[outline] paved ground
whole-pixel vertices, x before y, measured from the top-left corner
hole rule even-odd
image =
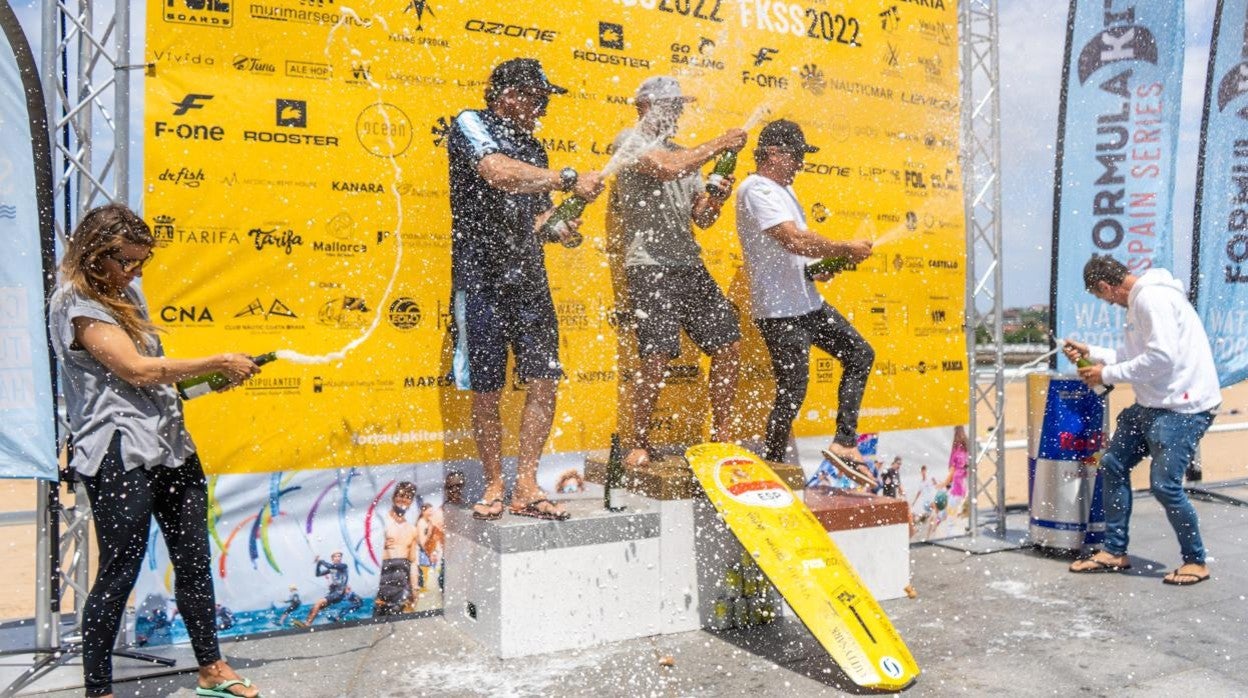
[[[1198,502],[1214,580],[1186,589],[1162,585],[1163,572],[1177,564],[1177,546],[1157,504],[1146,496],[1137,503],[1133,539],[1135,568],[1128,573],[1077,576],[1065,572],[1066,561],[1023,550],[974,556],[939,546],[912,547],[914,583],[919,596],[883,604],[924,670],[909,695],[1176,695],[1227,696],[1248,694],[1243,667],[1248,664],[1248,545],[1248,508]],[[850,688],[840,671],[795,621],[767,631],[720,633],[696,632],[620,643],[586,650],[505,661],[481,656],[470,642],[433,617],[396,624],[363,626],[226,644],[225,653],[272,697],[407,696],[791,696],[836,695]],[[181,674],[119,684],[117,696],[191,696],[192,676]],[[75,664],[46,677],[32,689],[46,690],[69,685],[81,672]],[[26,665],[27,658],[0,658],[0,681]],[[56,698],[82,695],[79,689],[43,693]],[[1010,529],[1022,530],[1025,518],[1011,517]],[[1248,499],[1248,487],[1222,492]],[[190,666],[194,662],[184,653],[179,664]],[[662,657],[671,657],[674,666],[662,666]],[[118,666],[142,666],[120,659]]]

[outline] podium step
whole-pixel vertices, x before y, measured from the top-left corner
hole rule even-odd
[[[625,467],[623,485],[625,489],[652,499],[666,501],[692,498],[700,493],[700,487],[683,456],[671,454],[657,457],[644,467]],[[604,481],[608,454],[606,450],[590,453],[585,462],[584,475],[586,481],[601,485]],[[805,485],[805,473],[799,466],[768,461],[768,464],[792,490],[801,490]]]

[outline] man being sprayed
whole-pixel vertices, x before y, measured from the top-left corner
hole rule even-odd
[[[631,397],[632,433],[625,464],[632,466],[646,465],[649,460],[648,429],[667,362],[679,355],[681,328],[711,360],[709,380],[713,441],[728,441],[730,434],[739,359],[740,330],[735,310],[705,268],[691,225],[705,229],[714,224],[733,187],[731,176],[716,187],[705,188],[698,170],[718,155],[743,148],[748,135],[738,128],[688,149],[672,143],[685,104],[695,99],[684,95],[676,79],[660,75],[643,81],[635,96],[639,124],[618,134],[614,145],[617,150],[638,139],[656,144],[618,174],[610,193],[608,228],[619,231],[624,248],[627,300],[635,321],[640,367],[634,375]]]
[[[406,514],[416,497],[417,489],[413,482],[403,481],[397,484],[392,495],[392,505],[384,518],[384,543],[381,569],[374,607],[374,617],[388,616],[405,612],[405,605],[412,600],[417,574],[413,564],[418,558],[417,527],[407,520]]]
[[[1092,256],[1082,271],[1086,289],[1099,300],[1127,309],[1122,348],[1116,350],[1066,339],[1062,347],[1067,358],[1079,365],[1079,376],[1090,386],[1131,383],[1137,400],[1117,416],[1117,427],[1100,463],[1103,476],[1106,530],[1104,548],[1070,566],[1074,573],[1116,572],[1132,567],[1127,553],[1132,502],[1130,471],[1146,457],[1150,457],[1150,490],[1163,509],[1180,545],[1182,564],[1164,576],[1163,583],[1182,587],[1210,579],[1196,512],[1183,488],[1183,476],[1198,452],[1200,441],[1214,419],[1214,411],[1222,401],[1217,373],[1208,337],[1181,284],[1166,269],[1152,268],[1137,276],[1113,256]]]
[[[602,191],[601,176],[596,172],[580,173],[570,167],[549,170],[546,150],[532,134],[553,95],[568,91],[550,82],[536,59],[518,58],[503,62],[494,68],[486,90],[484,110],[464,110],[454,120],[447,136],[452,224],[452,290],[456,327],[455,376],[458,387],[473,390],[472,417],[474,437],[486,479],[484,495],[473,507],[473,517],[494,521],[503,515],[501,391],[505,384],[508,348],[514,353],[518,377],[528,385],[519,431],[519,464],[510,508],[513,514],[556,520],[567,519],[568,513],[540,490],[536,478],[539,456],[551,432],[558,380],[564,375],[559,361],[557,320],[546,273],[544,253],[537,231],[552,211],[551,191],[568,191],[590,202]],[[575,219],[562,234],[566,238],[575,233],[580,221]]]
[[[358,595],[351,591],[348,585],[349,579],[349,568],[343,561],[343,553],[335,550],[331,555],[331,562],[327,563],[318,556],[315,560],[315,576],[319,577],[326,576],[329,580],[329,587],[325,596],[317,601],[312,607],[306,620],[295,625],[311,626],[318,614],[324,609],[344,601],[348,601],[348,611],[355,610],[363,603]]]
[[[736,199],[737,228],[749,276],[753,316],[767,346],[777,386],[774,405],[767,421],[764,458],[780,462],[785,460],[792,424],[804,400],[808,386],[810,347],[814,345],[837,359],[843,368],[838,391],[837,430],[833,441],[823,453],[832,460],[858,468],[865,479],[871,479],[857,447],[857,425],[860,406],[874,359],[874,350],[841,314],[824,301],[804,271],[811,258],[844,257],[857,264],[872,255],[872,241],[833,241],[808,229],[804,212],[791,185],[807,154],[819,151],[807,143],[799,124],[779,119],[763,127],[754,152],[758,170],[743,181]],[[827,281],[828,275],[814,277],[816,281]]]

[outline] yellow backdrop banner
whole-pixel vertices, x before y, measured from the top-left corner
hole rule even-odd
[[[188,403],[187,414],[210,471],[251,472],[424,461],[474,456],[466,396],[449,383],[450,222],[444,129],[462,108],[482,108],[485,83],[494,64],[512,57],[540,58],[551,80],[572,90],[554,98],[538,131],[555,167],[602,169],[616,134],[637,120],[629,98],[647,76],[673,74],[698,101],[684,114],[678,143],[698,143],[747,122],[758,109],[799,122],[820,150],[794,184],[814,230],[833,238],[875,238],[876,255],[821,288],[877,349],[877,362],[863,408],[864,432],[965,423],[967,404],[964,331],[965,245],[958,134],[960,125],[956,9],[953,0],[804,0],[583,0],[575,3],[520,0],[504,4],[418,0],[151,0],[146,59],[156,66],[145,82],[145,212],[161,247],[145,278],[154,320],[171,331],[165,343],[173,355],[288,349],[307,355],[338,355],[323,363],[276,362],[241,389]],[[548,246],[548,267],[560,322],[565,371],[551,448],[560,452],[602,448],[615,428],[622,362],[604,227],[605,197],[586,211],[586,243],[576,249]],[[674,363],[654,424],[656,442],[699,440],[703,432],[705,366],[691,346]],[[773,391],[767,355],[746,317],[741,394],[742,435],[761,431]],[[698,237],[712,275],[743,308],[747,294],[731,211]],[[815,351],[810,394],[795,427],[799,436],[834,432],[838,365]],[[515,422],[523,389],[506,390],[507,419]],[[754,164],[746,153],[738,177]]]

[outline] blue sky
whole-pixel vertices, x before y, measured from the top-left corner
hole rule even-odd
[[[1068,4],[1051,0],[999,0],[1002,162],[1005,305],[1048,304],[1049,268],[1036,262],[1049,259],[1051,244],[1052,194],[1059,94]],[[1185,72],[1174,212],[1175,275],[1186,281],[1189,274],[1192,218],[1201,111],[1215,0],[1187,0]],[[39,33],[39,0],[12,0],[37,54]],[[141,56],[142,27],[136,27],[134,56]],[[97,2],[97,15],[103,16],[109,3]],[[142,2],[132,4],[137,19],[143,14]]]

